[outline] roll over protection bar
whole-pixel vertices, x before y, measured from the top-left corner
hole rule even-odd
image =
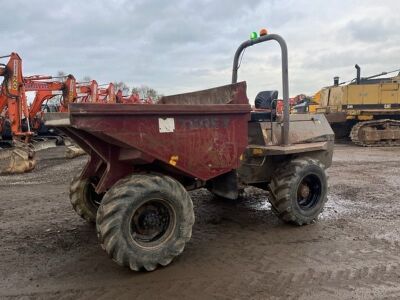
[[[236,51],[234,58],[233,64],[232,79],[232,84],[237,83],[238,71],[238,66],[240,57],[242,52],[248,47],[267,41],[274,40],[278,42],[280,46],[281,50],[282,68],[282,80],[283,100],[284,104],[283,115],[282,140],[282,146],[289,146],[289,120],[290,116],[289,93],[288,66],[288,52],[286,43],[284,39],[280,36],[276,34],[267,34],[256,39],[248,40],[244,42],[240,45]]]

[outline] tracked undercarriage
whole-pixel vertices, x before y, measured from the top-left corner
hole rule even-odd
[[[387,119],[383,119],[381,120],[376,120],[366,121],[360,122],[353,126],[350,135],[352,142],[358,145],[363,146],[375,146],[385,147],[396,146],[400,146],[400,121]]]

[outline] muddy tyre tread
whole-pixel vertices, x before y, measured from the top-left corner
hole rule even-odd
[[[88,222],[94,224],[96,221],[97,207],[93,206],[86,197],[85,192],[85,186],[90,183],[88,179],[84,180],[80,180],[80,172],[72,180],[70,186],[70,201],[73,208],[77,214]]]
[[[192,202],[188,193],[180,183],[170,177],[159,174],[137,174],[131,175],[117,182],[105,195],[98,211],[96,225],[98,237],[102,247],[113,260],[121,266],[129,267],[131,270],[138,271],[144,270],[149,271],[155,270],[159,265],[166,266],[177,256],[183,252],[186,242],[190,240],[192,232],[192,227],[194,223],[194,214]],[[177,218],[180,218],[181,222],[176,224],[176,228],[171,235],[171,238],[166,241],[164,247],[160,247],[157,251],[148,251],[141,249],[137,245],[132,246],[132,242],[127,242],[127,235],[125,220],[129,214],[129,206],[136,200],[138,204],[148,194],[156,191],[160,191],[179,201],[178,205],[180,208]]]
[[[318,160],[306,157],[304,158],[297,158],[283,164],[279,167],[276,175],[272,179],[269,185],[269,200],[271,204],[272,210],[282,221],[300,226],[310,224],[314,222],[323,208],[327,200],[327,178],[324,171],[324,167]],[[318,204],[318,208],[315,212],[313,216],[303,216],[294,206],[293,201],[291,198],[293,194],[293,187],[297,186],[300,172],[309,166],[315,166],[321,170],[323,187],[321,197]]]

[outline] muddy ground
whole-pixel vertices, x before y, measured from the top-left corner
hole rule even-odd
[[[217,200],[204,189],[191,193],[195,207],[196,221],[192,237],[183,254],[169,266],[150,273],[135,273],[120,267],[110,260],[99,246],[94,229],[74,213],[68,200],[68,187],[72,176],[80,170],[87,158],[83,157],[65,161],[62,147],[40,151],[38,169],[28,175],[0,176],[0,299],[155,299],[160,298],[183,299],[291,299],[400,299],[400,149],[361,148],[343,144],[336,146],[333,165],[329,171],[330,179],[329,201],[318,223],[303,227],[296,227],[284,224],[274,216],[267,201],[267,194],[259,190],[247,190],[247,200],[235,203]]]

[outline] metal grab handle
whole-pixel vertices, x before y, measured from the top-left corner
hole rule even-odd
[[[284,105],[283,116],[282,139],[282,144],[285,146],[289,145],[289,120],[290,116],[289,93],[288,66],[288,52],[286,43],[284,39],[280,36],[276,34],[268,34],[253,40],[248,40],[242,43],[236,51],[234,58],[232,76],[232,84],[237,83],[237,78],[239,59],[241,54],[247,47],[252,46],[256,44],[272,40],[276,40],[279,44],[281,49],[282,69],[282,81],[283,99]]]

